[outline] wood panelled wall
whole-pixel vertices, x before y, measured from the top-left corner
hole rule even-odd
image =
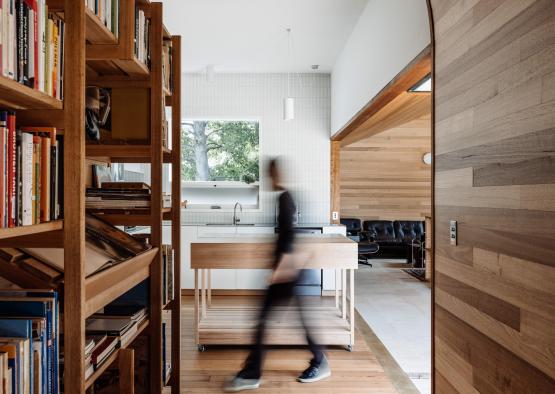
[[[340,201],[342,218],[359,218],[363,220],[381,219],[388,220],[424,220],[424,216],[429,216],[431,208],[431,167],[423,163],[422,158],[424,154],[431,151],[431,116],[428,114],[405,124],[382,132],[342,148],[340,154]]]
[[[435,386],[437,393],[555,393],[555,0],[431,0],[435,34],[435,146],[436,150],[435,229]],[[449,219],[458,220],[458,246],[449,245]]]

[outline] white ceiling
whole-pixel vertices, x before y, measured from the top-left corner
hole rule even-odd
[[[310,66],[314,64],[320,65],[320,72],[331,72],[336,59],[354,27],[368,0],[164,0],[164,23],[171,33],[182,36],[183,63],[182,67],[184,72],[202,72],[207,65],[215,65],[215,72],[311,72]],[[292,30],[292,53],[290,62],[287,55],[288,43],[286,30],[289,26]]]

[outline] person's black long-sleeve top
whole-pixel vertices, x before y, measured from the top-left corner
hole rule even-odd
[[[296,212],[295,204],[291,195],[288,191],[283,191],[279,197],[278,201],[279,207],[278,224],[279,232],[275,252],[276,260],[274,267],[278,264],[280,256],[284,253],[290,253],[293,251],[294,233],[293,225],[294,221],[294,216]]]

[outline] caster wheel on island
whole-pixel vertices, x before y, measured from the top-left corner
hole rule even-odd
[[[206,346],[204,345],[198,345],[198,351],[201,352],[205,352],[206,350]]]
[[[347,344],[346,349],[348,352],[352,352],[353,350],[353,349],[352,345],[348,345]]]

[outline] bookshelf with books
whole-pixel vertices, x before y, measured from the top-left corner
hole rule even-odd
[[[164,207],[162,188],[163,162],[171,163],[173,180],[180,179],[179,125],[180,121],[180,37],[170,37],[162,23],[162,4],[141,0],[119,0],[117,29],[111,13],[111,27],[104,21],[105,16],[90,8],[88,0],[46,0],[51,14],[63,22],[65,35],[72,38],[64,44],[59,64],[64,66],[59,81],[64,93],[58,98],[0,75],[1,108],[11,111],[21,111],[17,127],[37,141],[36,153],[48,150],[48,127],[56,127],[63,142],[63,164],[59,168],[63,182],[63,217],[52,216],[56,209],[45,210],[50,204],[37,205],[32,224],[27,226],[0,228],[0,247],[31,254],[17,257],[0,253],[0,275],[23,288],[48,288],[60,291],[61,305],[60,326],[63,330],[64,372],[60,377],[65,392],[83,393],[115,367],[121,378],[120,392],[133,392],[132,377],[137,375],[133,361],[137,346],[148,351],[149,393],[180,392],[180,277],[172,273],[180,273],[180,181],[172,184],[171,207]],[[91,274],[90,242],[86,206],[86,175],[85,166],[88,157],[100,157],[104,160],[151,163],[151,196],[148,209],[119,211],[96,210],[99,217],[108,222],[117,222],[118,217],[126,216],[129,221],[150,227],[148,248]],[[149,90],[150,113],[149,140],[139,145],[112,146],[108,145],[87,145],[84,129],[86,87],[91,84],[106,86],[140,86]],[[149,284],[148,317],[129,333],[119,347],[91,368],[91,342],[86,339],[87,319],[146,280]],[[145,61],[139,61],[135,53],[135,20],[137,6],[148,21],[148,46],[136,53]],[[166,103],[172,106],[172,126],[171,135],[173,152],[164,146],[164,120],[161,109]],[[50,248],[50,253],[61,253],[63,269],[53,269],[50,262],[45,266],[36,249]],[[171,248],[162,244],[162,220],[171,220],[172,227]],[[171,42],[172,61],[162,66],[164,37]],[[172,88],[168,89],[167,65],[172,71]],[[135,146],[134,150],[135,155],[129,153],[128,146]],[[139,339],[148,336],[148,340]]]

